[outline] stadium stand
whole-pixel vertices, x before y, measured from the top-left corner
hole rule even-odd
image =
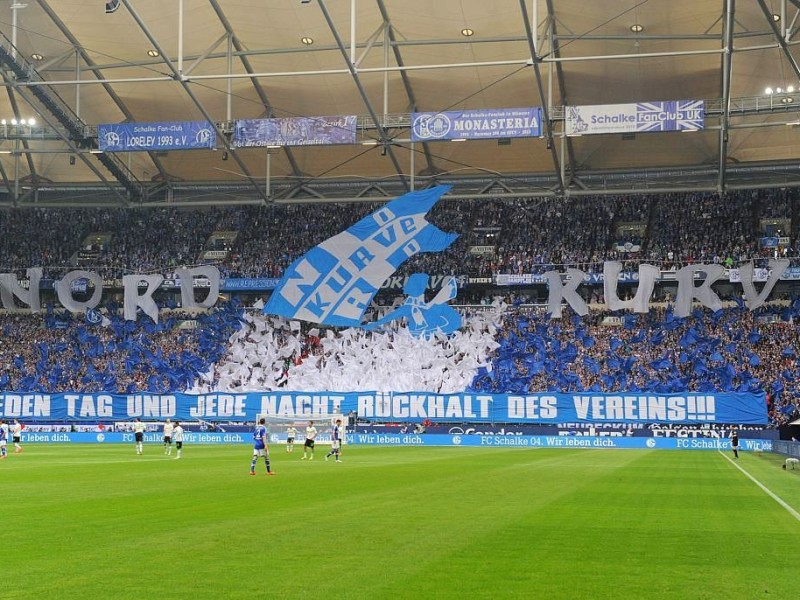
[[[133,391],[317,389],[397,389],[398,383],[438,392],[460,389],[497,392],[564,391],[678,390],[767,391],[772,421],[780,425],[798,411],[797,370],[798,335],[794,326],[800,305],[785,293],[785,303],[752,314],[734,304],[720,313],[698,310],[688,319],[674,319],[667,304],[645,316],[621,316],[594,309],[589,317],[549,321],[541,308],[521,306],[535,292],[488,287],[461,290],[458,303],[484,305],[466,310],[468,327],[456,339],[438,339],[434,354],[408,351],[412,342],[399,328],[373,333],[329,329],[297,331],[284,321],[244,311],[236,299],[204,314],[192,315],[173,310],[161,323],[122,321],[116,299],[105,302],[103,323],[95,324],[62,312],[51,296],[44,316],[14,310],[0,316],[2,331],[0,391]],[[420,255],[403,266],[399,275],[417,272],[487,278],[500,274],[536,274],[573,267],[600,274],[604,260],[620,260],[628,270],[645,261],[667,271],[698,262],[735,266],[777,255],[797,261],[793,231],[798,202],[794,191],[737,192],[723,197],[711,194],[563,199],[442,201],[429,213],[430,222],[461,236],[445,253]],[[24,275],[26,267],[41,266],[49,278],[77,268],[97,271],[112,281],[127,273],[167,273],[182,265],[217,264],[225,277],[280,277],[289,264],[309,249],[376,209],[377,203],[354,204],[316,204],[188,209],[40,209],[3,211],[0,229],[0,272]],[[783,238],[781,248],[761,248],[760,239],[771,235]],[[585,287],[587,301],[602,302],[602,287]],[[159,298],[164,308],[179,308],[173,297]],[[656,298],[668,297],[660,288]]]

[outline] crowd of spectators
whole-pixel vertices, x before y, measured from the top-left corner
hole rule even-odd
[[[345,229],[376,209],[378,205],[370,203],[354,203],[342,205],[302,205],[244,207],[239,209],[241,228],[228,257],[219,265],[223,274],[232,277],[281,277],[288,266],[312,247]]]
[[[120,279],[124,274],[156,272],[164,274],[175,267],[195,264],[209,237],[227,209],[208,208],[187,210],[174,208],[145,210],[139,209],[109,208],[87,209],[66,208],[62,209],[7,209],[0,213],[0,272],[24,274],[28,267],[43,267],[45,278],[59,278],[67,271],[79,268],[98,272],[106,279]]]
[[[210,312],[194,315],[173,312],[156,324],[148,318],[135,321],[123,321],[112,305],[108,310],[108,316],[97,324],[88,323],[83,316],[64,312],[47,314],[13,313],[0,315],[0,391],[51,392],[71,391],[129,393],[140,391],[165,392],[185,390],[193,385],[197,377],[223,356],[230,336],[240,327],[240,313],[235,304],[227,304]],[[192,327],[181,327],[189,321]]]
[[[779,251],[761,249],[762,221],[779,218],[792,231],[799,203],[794,190],[739,191],[723,195],[705,193],[662,195],[467,200],[442,200],[429,212],[429,220],[443,230],[461,235],[446,252],[416,255],[402,267],[402,273],[420,271],[435,275],[456,274],[482,278],[502,274],[542,273],[549,270],[575,267],[591,273],[601,272],[605,260],[620,260],[633,270],[641,260],[668,270],[697,262],[714,262],[731,266],[773,255]],[[44,267],[46,275],[57,277],[65,271],[79,267],[99,272],[109,280],[130,273],[159,272],[165,275],[176,267],[212,262],[218,264],[224,275],[235,277],[281,277],[288,265],[313,246],[343,230],[379,207],[376,202],[340,204],[330,203],[200,208],[118,209],[38,209],[2,210],[0,245],[0,272],[24,273],[27,267]],[[214,231],[233,231],[225,253],[204,257]],[[794,238],[785,232],[790,244],[782,244],[778,254],[797,259]]]
[[[628,314],[621,318],[606,311],[599,311],[582,318],[576,315],[552,321],[541,309],[510,310],[504,314],[492,369],[484,369],[476,377],[471,388],[475,391],[521,393],[549,391],[569,391],[679,393],[689,390],[700,392],[765,392],[772,423],[783,424],[800,412],[800,387],[797,382],[800,371],[800,331],[795,324],[800,314],[800,299],[789,307],[764,308],[752,313],[740,305],[713,313],[698,308],[686,319],[675,318],[670,307],[652,309],[647,315]]]
[[[197,316],[173,312],[157,325],[146,319],[134,322],[112,316],[105,325],[88,325],[81,316],[14,314],[0,315],[0,391],[53,392],[227,392],[289,390],[310,392],[409,389],[447,394],[460,390],[488,393],[585,392],[646,392],[650,393],[717,392],[765,393],[771,423],[779,426],[800,415],[800,333],[794,323],[800,315],[800,299],[792,305],[751,312],[737,306],[713,313],[698,308],[689,318],[674,318],[670,307],[653,309],[649,315],[613,315],[605,310],[553,320],[540,309],[496,304],[464,315],[465,329],[452,336],[440,336],[427,340],[415,339],[398,323],[383,331],[296,328],[284,319],[262,316],[259,311],[244,312],[234,302]],[[180,326],[192,320],[191,328]]]
[[[694,263],[715,263],[733,266],[761,256],[756,218],[755,197],[749,192],[722,197],[711,194],[693,194],[681,203],[681,210],[676,210],[671,197],[660,197],[655,204],[654,216],[650,233],[650,242],[646,255],[648,260],[661,265],[667,270]]]

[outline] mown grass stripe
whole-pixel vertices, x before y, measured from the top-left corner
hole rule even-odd
[[[720,451],[718,452],[764,492],[775,501],[791,515],[797,520],[800,521],[800,513],[791,506],[785,501],[754,477],[746,470],[739,465],[736,461]]]

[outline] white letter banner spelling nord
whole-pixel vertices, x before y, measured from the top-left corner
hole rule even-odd
[[[652,132],[700,130],[704,128],[704,100],[677,100],[625,104],[570,106],[566,108],[566,132],[568,136],[593,134]]]

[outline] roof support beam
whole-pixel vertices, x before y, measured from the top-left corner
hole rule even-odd
[[[89,159],[89,155],[82,151],[70,137],[61,128],[57,128],[55,120],[49,116],[46,111],[41,111],[39,114],[46,123],[57,133],[70,149],[97,177],[119,200],[121,204],[127,206],[127,199],[105,176],[97,167],[94,161]],[[31,92],[24,88],[18,88],[17,92],[24,101],[33,106],[35,100],[27,95]],[[8,76],[3,70],[3,78],[7,80]],[[28,154],[29,159],[30,161],[30,154]]]
[[[491,61],[478,61],[459,63],[446,63],[363,68],[358,69],[323,69],[304,71],[288,71],[245,73],[219,73],[206,75],[184,76],[183,80],[187,82],[193,81],[281,77],[299,77],[319,75],[352,75],[353,70],[357,73],[377,73],[488,67],[507,66],[523,66],[531,64],[531,57],[521,57],[515,59]],[[618,60],[639,60],[643,58],[671,58],[685,56],[697,56],[721,54],[723,50],[717,49],[699,50],[584,56],[568,57],[538,56],[538,64]],[[103,81],[83,80],[53,80],[24,82],[29,87],[44,85],[48,86],[102,83],[140,83],[169,81],[176,78],[171,76],[158,76],[154,77],[137,77],[109,79]],[[779,47],[776,43],[754,47],[738,48],[738,52],[766,50]],[[800,42],[793,42],[788,46],[799,45]]]
[[[0,176],[2,179],[4,185],[8,191],[10,197],[12,197],[12,201],[14,200],[13,195],[14,197],[14,190],[9,180],[5,169],[2,163],[0,163]]]
[[[550,21],[551,45],[554,59],[561,59],[561,53],[558,33],[556,26],[556,22],[552,0],[546,0],[548,16]],[[568,104],[568,99],[564,74],[561,62],[556,62],[556,74],[560,95],[560,105],[564,106]],[[566,137],[566,148],[571,176],[574,175],[576,162],[572,138]],[[534,19],[538,17],[534,14]]]
[[[193,60],[192,64],[188,68],[183,71],[184,75],[187,76],[204,61],[208,58],[211,53],[224,41],[229,38],[229,34],[226,32],[219,37],[215,42],[213,42],[203,54]]]
[[[721,194],[725,192],[726,182],[726,173],[730,118],[731,84],[735,0],[725,0],[725,11],[723,23],[723,31],[722,80],[722,113],[720,121],[719,144],[719,169],[717,187],[717,191]]]
[[[254,70],[246,53],[244,53],[242,44],[236,35],[230,22],[227,18],[219,4],[218,0],[210,0],[210,3],[223,27],[230,37],[237,56],[239,56],[243,66],[249,75],[254,75]],[[274,116],[273,108],[269,100],[263,87],[256,77],[250,77],[252,85],[265,109],[270,117]],[[291,148],[285,147],[282,148],[291,167],[294,176],[298,177],[302,174]]]
[[[388,25],[387,31],[389,40],[384,39],[384,44],[390,43],[393,51],[395,60],[398,66],[404,66],[404,62],[401,55],[397,42],[393,27],[386,8],[384,0],[376,0],[383,19]],[[413,89],[407,73],[404,70],[400,72],[404,88],[409,101],[410,108],[410,112],[418,112],[418,107]],[[434,172],[436,169],[430,149],[430,145],[426,142],[422,142],[423,153],[426,159],[428,172]]]
[[[21,115],[18,103],[15,96],[15,91],[17,88],[13,87],[13,81],[4,75],[3,77],[6,82],[12,84],[11,86],[7,87],[8,98],[14,115],[18,123],[21,119]],[[31,156],[29,154],[26,158],[30,174],[36,176],[35,166]],[[22,139],[22,144],[25,150],[29,150],[29,144],[27,139]]]
[[[788,0],[791,4],[795,6],[799,11],[800,9],[800,0]]]
[[[187,81],[167,55],[164,50],[131,4],[131,0],[120,0],[124,5],[148,40],[158,52],[172,73],[175,80],[178,81],[201,114],[215,129],[218,139],[222,141],[225,149],[232,156],[244,175],[257,191],[265,203],[270,202],[265,193],[256,181],[243,161],[231,145],[227,137],[196,96]]]
[[[75,56],[76,49],[74,48],[67,51],[44,62],[39,63],[36,70],[40,73],[50,70],[54,70],[58,66],[64,63],[69,58]]]
[[[554,170],[559,181],[559,192],[564,193],[565,185],[561,170],[560,161],[553,140],[553,133],[540,67],[540,60],[534,39],[526,4],[526,0],[519,0],[520,7],[521,11],[530,53],[532,66],[539,95],[542,105],[542,121],[541,125],[544,136],[553,161]]]
[[[316,45],[312,48],[265,48],[245,49],[233,53],[235,57],[245,56],[249,57],[256,56],[285,55],[313,52],[317,53],[336,50],[335,46]],[[661,35],[641,34],[637,36],[640,41],[712,41],[720,39],[717,34],[691,34]],[[578,40],[585,41],[628,41],[631,35],[605,35],[599,34],[579,35],[577,34],[557,34],[556,39],[563,42]],[[136,66],[143,67],[160,65],[162,61],[155,59],[142,59],[139,60],[91,65],[88,70],[111,70]],[[395,40],[391,45],[399,47],[450,45],[461,45],[465,43],[462,38],[452,39],[408,40]],[[494,43],[525,42],[525,36],[496,36],[470,40],[469,44],[489,44]],[[195,61],[202,59],[218,60],[227,58],[227,53],[218,52],[206,55],[186,55],[184,61]],[[756,32],[739,32],[734,35],[735,40],[771,36],[770,31],[758,31]],[[359,49],[366,49],[369,42],[359,42],[355,45]],[[794,4],[800,8],[800,0],[787,0]],[[67,69],[49,68],[50,71],[71,70]]]
[[[88,54],[72,32],[49,5],[47,0],[37,0],[42,9],[79,54],[84,63],[93,71],[97,80],[103,87],[114,103],[129,121],[136,121],[133,115],[111,85],[105,81],[105,77],[101,70],[97,69],[97,65]],[[159,158],[152,152],[147,152],[148,156],[161,176],[161,180],[167,182],[169,181],[167,174]],[[86,82],[80,82],[75,85],[81,85]]]
[[[387,152],[393,164],[399,179],[406,191],[410,189],[390,140],[384,127],[374,109],[353,62],[350,58],[339,33],[331,17],[324,0],[318,0],[318,4],[329,27],[339,49],[346,63],[351,76],[377,130],[379,134],[379,140]]]
[[[766,4],[764,0],[758,0],[758,3],[764,15],[772,30],[774,36],[793,72],[796,78],[800,78],[800,67],[789,49],[788,45],[772,17],[772,12]]]
[[[382,35],[384,34],[386,24],[384,20],[368,39],[364,47],[364,50],[358,58],[354,61],[356,68],[359,68],[361,64],[370,52],[379,39],[382,39]]]

